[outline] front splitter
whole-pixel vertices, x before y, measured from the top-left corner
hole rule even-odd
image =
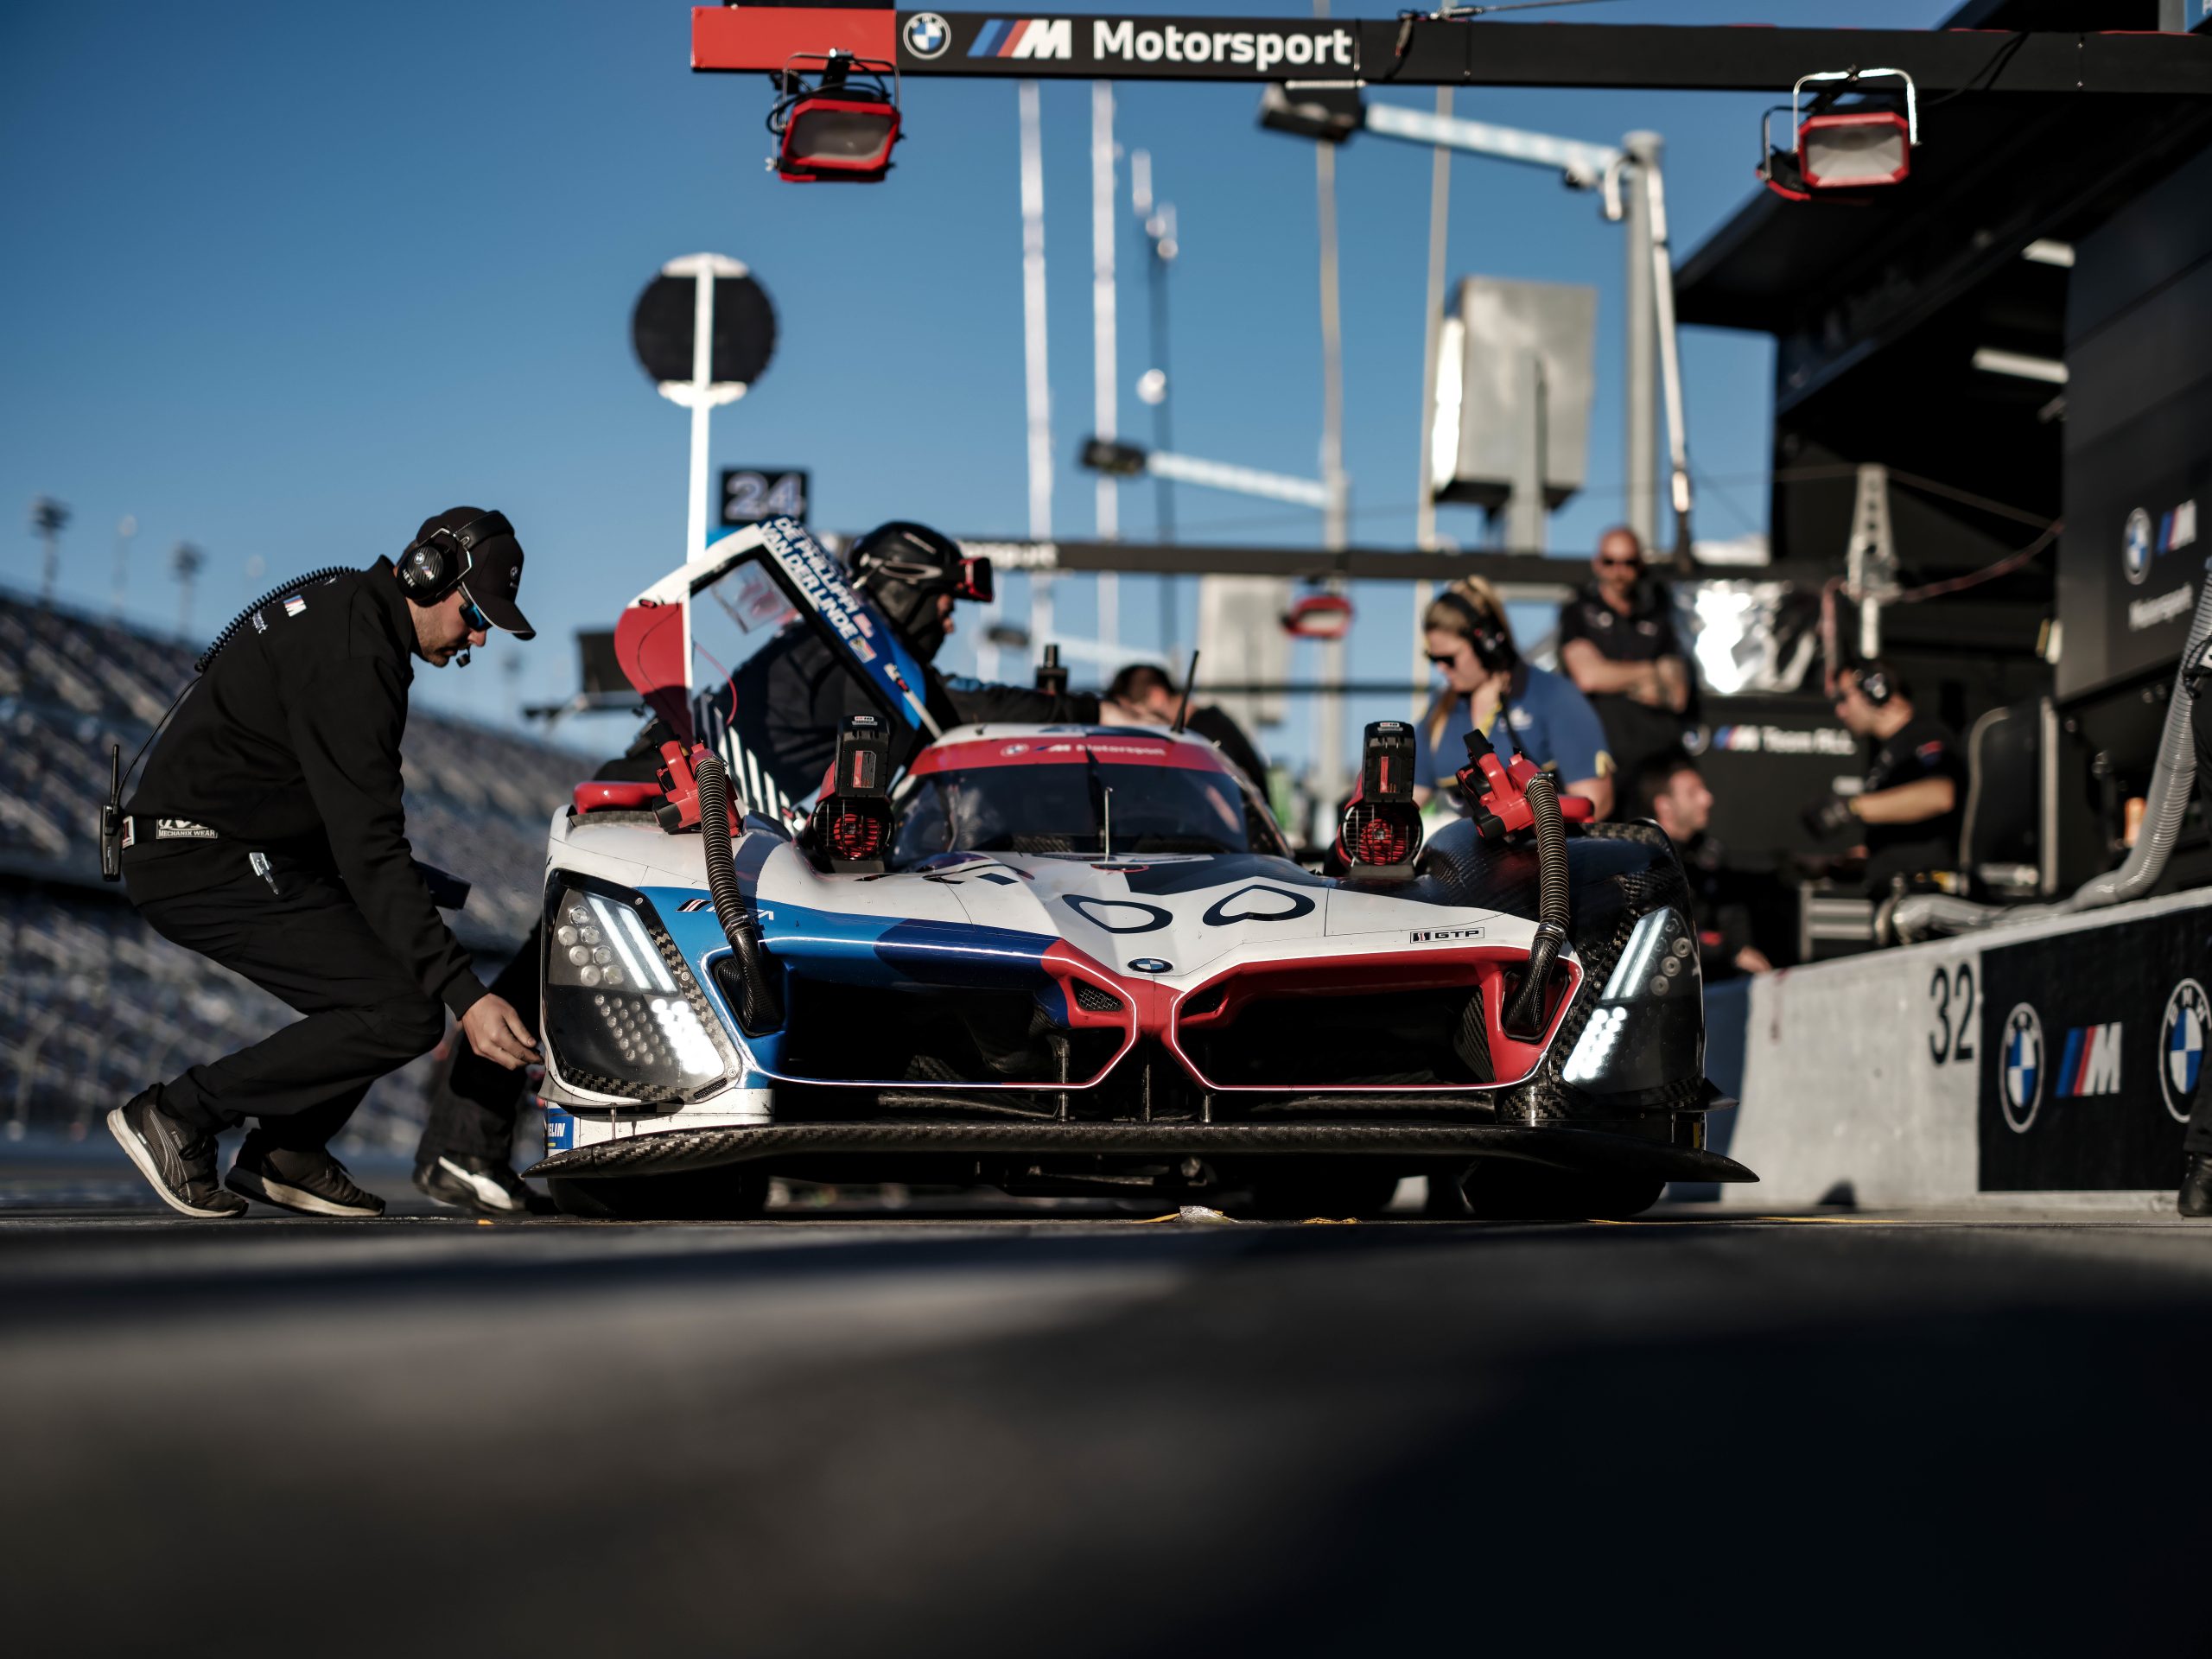
[[[954,1123],[879,1122],[707,1128],[648,1133],[557,1153],[524,1172],[531,1176],[569,1179],[662,1174],[793,1155],[896,1154],[1153,1157],[1275,1155],[1392,1156],[1440,1160],[1509,1158],[1580,1173],[1652,1177],[1670,1180],[1736,1183],[1758,1179],[1750,1169],[1715,1153],[1597,1131],[1503,1125]]]

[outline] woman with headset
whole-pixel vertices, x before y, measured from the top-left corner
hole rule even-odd
[[[1422,617],[1428,658],[1445,683],[1417,730],[1416,800],[1425,803],[1437,792],[1459,812],[1466,809],[1452,785],[1466,761],[1464,738],[1470,729],[1481,729],[1502,752],[1510,747],[1555,774],[1562,789],[1588,798],[1600,819],[1610,816],[1613,803],[1612,765],[1599,719],[1583,694],[1567,678],[1524,663],[1517,652],[1502,601],[1491,585],[1478,576],[1456,580],[1433,601]]]

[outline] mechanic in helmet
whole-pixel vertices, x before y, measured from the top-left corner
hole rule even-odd
[[[954,607],[961,599],[988,602],[995,592],[988,560],[968,557],[954,540],[918,523],[893,520],[861,536],[846,553],[854,587],[874,603],[924,667],[928,682],[925,702],[941,725],[997,722],[1128,725],[1135,717],[1094,695],[1047,691],[939,675],[932,664],[944,641],[955,631]],[[734,727],[740,741],[790,800],[801,800],[818,789],[832,759],[838,728],[847,715],[876,710],[840,658],[810,628],[796,624],[737,671]]]

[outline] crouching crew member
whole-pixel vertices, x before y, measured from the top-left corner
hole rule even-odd
[[[1724,848],[1707,831],[1715,799],[1694,761],[1682,751],[1646,761],[1638,776],[1639,815],[1654,819],[1672,842],[1688,883],[1703,978],[1707,984],[1770,970],[1772,963],[1754,943],[1751,906],[1741,878],[1729,868]]]
[[[449,1009],[474,1052],[512,1069],[533,1058],[536,1044],[514,1007],[480,983],[412,860],[403,816],[401,747],[415,658],[442,668],[500,630],[527,640],[533,632],[516,602],[524,554],[503,515],[461,507],[427,520],[397,560],[315,578],[243,616],[178,707],[126,809],[124,874],[130,900],[158,933],[230,969],[284,1001],[304,1017],[256,1044],[154,1084],[108,1115],[110,1129],[165,1202],[185,1215],[216,1219],[242,1214],[247,1197],[312,1216],[374,1217],[384,1202],[355,1185],[327,1147],[375,1081],[436,1044]],[[225,1183],[217,1181],[216,1134],[253,1121]]]
[[[1955,736],[1938,721],[1920,715],[1891,671],[1879,662],[1844,669],[1838,677],[1834,711],[1848,729],[1874,744],[1860,793],[1849,797],[1826,795],[1806,810],[1802,819],[1808,832],[1825,840],[1847,829],[1859,829],[1866,855],[1865,882],[1869,897],[1882,899],[1921,876],[1956,868],[1966,771]]]

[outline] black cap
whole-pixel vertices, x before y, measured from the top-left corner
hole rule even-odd
[[[423,521],[416,539],[419,543],[437,537],[460,544],[464,567],[458,588],[495,627],[525,641],[534,638],[535,631],[516,602],[524,556],[512,527],[503,513],[461,505]]]

